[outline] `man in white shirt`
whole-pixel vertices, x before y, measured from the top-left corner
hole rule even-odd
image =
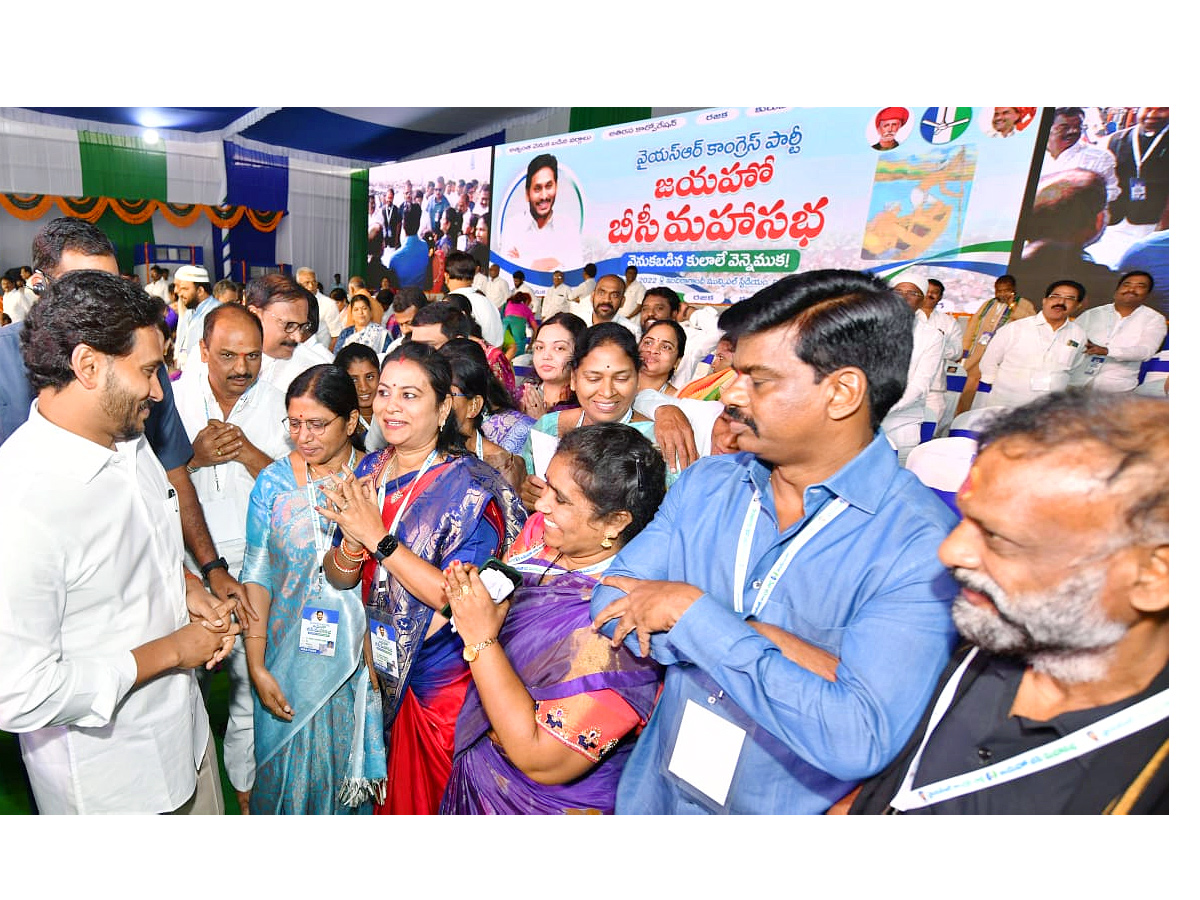
[[[952,397],[947,390],[947,369],[956,365],[963,355],[963,328],[958,319],[937,307],[944,296],[944,285],[940,280],[929,278],[924,300],[918,310],[918,314],[930,325],[938,330],[944,337],[943,362],[932,385],[927,406],[931,415],[936,415],[934,431],[934,437],[940,436],[952,420],[959,396],[959,392],[954,392]]]
[[[583,268],[584,279],[581,283],[570,290],[570,299],[576,303],[587,303],[596,286],[596,281],[597,267],[592,263],[588,263]],[[587,316],[581,316],[581,318],[587,318]]]
[[[928,286],[927,278],[910,270],[900,275],[895,290],[914,312],[912,324],[913,347],[907,371],[907,379],[904,392],[883,418],[880,426],[897,452],[901,466],[906,463],[909,454],[921,441],[921,426],[924,421],[937,421],[943,410],[939,408],[929,410],[930,395],[938,374],[943,368],[942,362],[945,346],[943,334],[928,323],[920,312]]]
[[[170,303],[170,288],[166,269],[157,265],[151,265],[150,270],[150,280],[144,287],[146,293],[159,298],[165,303]]]
[[[1162,315],[1144,304],[1155,286],[1153,277],[1146,271],[1132,271],[1121,275],[1112,303],[1085,311],[1075,321],[1087,334],[1086,352],[1089,358],[1085,374],[1092,376],[1088,386],[1093,390],[1109,392],[1133,392],[1137,387],[1141,364],[1158,352],[1167,333],[1167,321]]]
[[[445,274],[448,293],[460,294],[470,301],[473,319],[480,325],[483,340],[494,346],[501,346],[503,342],[504,329],[499,309],[483,294],[475,290],[472,285],[476,262],[473,257],[464,252],[455,251],[446,255]]]
[[[513,289],[511,284],[501,275],[498,264],[492,263],[489,267],[487,280],[483,292],[487,298],[498,310],[503,308],[511,294]]]
[[[1082,139],[1083,133],[1084,111],[1078,107],[1056,108],[1039,177],[1044,178],[1048,175],[1071,169],[1079,168],[1095,172],[1104,179],[1108,203],[1112,203],[1120,194],[1120,187],[1116,172],[1116,160],[1107,150],[1085,143]]]
[[[1049,392],[1062,390],[1083,381],[1086,335],[1083,328],[1068,319],[1084,300],[1086,291],[1083,285],[1067,279],[1050,283],[1041,310],[1035,317],[1011,321],[997,330],[980,361],[980,381],[991,385],[990,393],[977,392],[972,408],[1020,406]]]
[[[555,268],[574,269],[582,263],[582,250],[578,224],[563,220],[561,215],[556,216],[554,209],[558,191],[558,161],[552,154],[540,154],[528,163],[525,184],[525,197],[528,204],[528,217],[523,216],[524,228],[519,225],[507,236],[511,242],[505,255],[524,267],[546,272]]]
[[[37,296],[26,287],[17,288],[14,280],[4,277],[3,282],[3,309],[14,324],[24,320]]]
[[[616,322],[630,331],[636,339],[640,339],[640,329],[637,323],[617,314],[617,310],[623,303],[625,285],[622,279],[615,275],[605,275],[598,280],[591,296],[590,312],[586,317],[576,312],[589,326],[612,321]]]
[[[203,266],[185,265],[175,271],[175,290],[178,303],[178,318],[175,341],[175,357],[177,365],[181,370],[186,364],[187,358],[197,345],[203,328],[204,316],[219,305],[217,299],[210,294],[210,282],[207,270]]]
[[[218,552],[235,575],[240,572],[244,556],[248,502],[257,475],[267,465],[291,451],[283,420],[286,416],[284,394],[268,382],[257,380],[261,368],[263,331],[258,318],[237,304],[221,306],[207,318],[199,347],[200,364],[192,368],[173,383],[175,401],[194,452],[188,468]],[[253,697],[243,644],[239,638],[231,655],[229,717],[223,744],[225,766],[244,813],[247,809],[255,772],[253,733]],[[190,570],[200,572],[190,554],[186,561]]]
[[[635,266],[631,265],[626,268],[625,277],[626,286],[625,291],[625,301],[618,313],[626,318],[635,319],[639,315],[642,302],[646,292],[646,288],[641,282],[637,280],[638,270]]]
[[[184,570],[182,532],[176,495],[142,433],[151,404],[163,398],[157,374],[164,351],[158,300],[119,277],[97,271],[73,271],[52,282],[26,322],[22,346],[32,385],[39,393],[28,420],[0,448],[0,469],[7,485],[0,502],[0,729],[20,733],[23,757],[40,813],[98,813],[223,812],[215,749],[193,667],[213,665],[227,655],[240,628],[231,619],[234,601],[220,603]]]
[[[296,281],[315,296],[318,304],[318,327],[315,337],[318,344],[332,351],[333,346],[344,327],[342,323],[342,317],[335,301],[319,291],[317,276],[314,270],[308,267],[300,267],[296,272]]]
[[[332,362],[333,355],[328,349],[306,340],[317,329],[309,314],[309,303],[311,298],[315,313],[316,301],[310,292],[288,275],[273,273],[253,279],[246,287],[246,304],[248,309],[257,316],[263,328],[263,358],[259,378],[269,382],[285,394],[292,380],[299,374],[314,365]]]
[[[572,289],[564,283],[563,271],[556,269],[552,274],[552,285],[546,291],[543,297],[541,306],[540,317],[543,321],[560,312],[568,311],[571,300]]]

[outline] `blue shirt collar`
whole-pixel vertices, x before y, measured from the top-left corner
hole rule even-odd
[[[851,505],[871,515],[877,511],[899,468],[896,452],[881,429],[877,431],[871,443],[829,478],[809,487],[806,492],[806,519],[826,500],[834,496],[842,497]],[[770,482],[771,467],[748,452],[740,454],[746,470],[743,478],[753,484],[764,498],[773,498]],[[822,499],[815,504],[808,501],[818,491]],[[773,512],[773,501],[768,504]]]

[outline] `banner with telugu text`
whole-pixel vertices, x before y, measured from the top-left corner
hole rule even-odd
[[[644,283],[669,283],[693,302],[728,303],[743,299],[787,273],[831,267],[871,270],[887,278],[916,263],[946,283],[946,297],[990,297],[993,279],[1006,268],[1029,177],[1042,110],[1024,107],[1019,121],[1001,134],[994,126],[992,107],[910,107],[858,108],[733,107],[714,109],[500,146],[495,155],[492,258],[508,273],[520,268],[534,285],[547,286],[553,269],[562,269],[569,284],[581,281],[583,264],[594,261],[600,273],[622,274],[632,263]]]

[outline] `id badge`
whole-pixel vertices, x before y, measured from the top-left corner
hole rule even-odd
[[[1100,355],[1094,355],[1090,357],[1084,374],[1087,376],[1093,376],[1099,371],[1105,361],[1105,357]]]
[[[332,657],[335,653],[338,625],[338,611],[308,606],[303,608],[299,644],[299,651]]]
[[[1142,201],[1146,200],[1147,194],[1146,182],[1140,178],[1135,177],[1130,179],[1129,187],[1130,193],[1130,199],[1134,201]]]
[[[1050,374],[1044,373],[1038,373],[1030,377],[1030,390],[1042,392],[1052,390],[1051,379]]]
[[[370,619],[370,636],[373,664],[376,671],[384,675],[395,679],[399,678],[398,665],[398,651],[395,630],[390,624],[374,619]]]
[[[994,335],[994,332],[990,331],[980,334],[977,342],[978,346],[986,347]]]
[[[669,771],[721,806],[725,806],[746,735],[742,728],[724,719],[692,700],[688,698],[683,714],[673,750],[668,765]]]

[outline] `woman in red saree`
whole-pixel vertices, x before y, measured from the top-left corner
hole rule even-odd
[[[479,564],[504,552],[519,532],[525,518],[517,495],[497,471],[464,450],[451,406],[451,371],[447,361],[425,345],[406,343],[387,357],[381,370],[374,410],[389,446],[366,457],[352,476],[345,475],[327,492],[332,509],[326,514],[342,528],[342,541],[325,556],[325,570],[331,583],[343,588],[362,583],[374,667],[383,695],[384,728],[388,733],[388,784],[386,801],[376,812],[426,815],[437,811],[449,773],[455,722],[471,677],[462,656],[463,642],[437,611],[444,605],[441,570],[452,561]]]

